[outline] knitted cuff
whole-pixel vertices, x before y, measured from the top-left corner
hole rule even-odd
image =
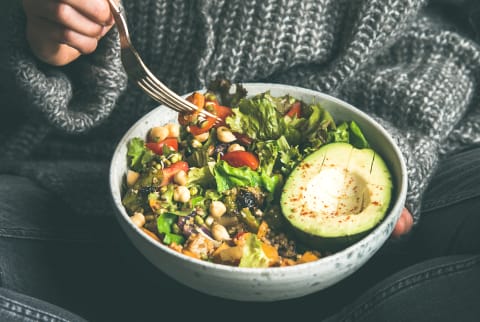
[[[118,35],[115,29],[111,30],[99,43],[96,51],[92,54],[81,57],[69,65],[61,68],[48,65],[35,58],[28,45],[25,35],[25,17],[19,5],[11,16],[12,31],[8,40],[8,66],[15,79],[16,84],[27,101],[27,107],[39,112],[55,127],[69,133],[82,133],[100,124],[111,112],[115,105],[118,98],[126,87],[126,76],[120,60]]]
[[[408,136],[405,135],[405,131],[400,129],[387,120],[371,115],[377,122],[385,128],[401,151],[406,164],[407,174],[407,182],[408,188],[405,206],[411,213],[414,219],[414,224],[417,224],[420,218],[420,214],[422,203],[422,196],[429,182],[438,162],[438,143],[423,135],[412,133]]]

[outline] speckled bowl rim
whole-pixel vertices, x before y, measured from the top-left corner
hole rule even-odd
[[[154,114],[158,113],[158,109],[166,107],[161,105],[148,112],[132,125],[120,140],[115,149],[113,156],[111,160],[109,181],[111,194],[113,200],[114,206],[121,216],[116,216],[119,220],[123,220],[149,243],[158,249],[176,257],[180,258],[191,265],[200,266],[204,269],[214,269],[226,272],[233,272],[264,275],[282,275],[289,273],[301,272],[307,268],[312,268],[330,263],[334,263],[344,256],[348,256],[353,250],[363,245],[367,245],[373,240],[377,238],[383,238],[382,245],[388,239],[403,208],[406,197],[407,189],[407,174],[405,161],[401,152],[388,132],[365,112],[342,100],[327,94],[317,91],[296,86],[271,83],[241,83],[247,89],[258,87],[272,89],[289,90],[302,93],[307,96],[318,97],[338,104],[346,107],[357,113],[371,124],[378,132],[382,134],[390,145],[400,166],[401,181],[396,183],[397,193],[398,197],[390,208],[389,212],[378,226],[377,226],[367,235],[360,240],[348,247],[315,261],[291,266],[260,268],[252,268],[238,267],[204,261],[196,259],[180,253],[150,238],[131,222],[127,213],[121,203],[120,193],[115,191],[120,187],[114,187],[115,180],[112,169],[116,160],[121,157],[118,152],[121,148],[121,144],[131,137],[135,128],[145,120],[150,118]],[[201,89],[197,91],[203,91],[206,89]],[[183,95],[185,97],[191,93]],[[391,217],[395,216],[394,221]]]

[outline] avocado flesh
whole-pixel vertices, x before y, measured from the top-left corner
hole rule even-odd
[[[324,146],[304,159],[294,170],[286,181],[281,198],[282,213],[304,240],[311,244],[330,242],[333,246],[337,242],[343,247],[363,236],[383,219],[389,207],[393,186],[390,172],[382,158],[373,149],[357,149],[347,143],[332,143]]]

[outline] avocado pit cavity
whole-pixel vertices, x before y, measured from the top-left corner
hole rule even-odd
[[[349,171],[345,169],[341,170],[332,167],[332,168],[323,169],[308,182],[302,195],[303,199],[303,215],[323,213],[326,216],[342,216],[355,215],[362,212],[365,207],[369,202],[369,194],[365,180],[357,174]]]

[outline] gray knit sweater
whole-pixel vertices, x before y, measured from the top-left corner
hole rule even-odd
[[[441,19],[423,12],[427,1],[417,0],[195,0],[138,0],[124,2],[134,44],[154,73],[179,94],[203,87],[218,75],[238,82],[263,81],[291,84],[322,91],[347,101],[374,116],[386,127],[401,148],[407,162],[409,182],[407,205],[418,223],[421,206],[421,197],[440,158],[446,155],[480,143],[480,108],[479,104],[480,48],[471,29],[455,30]],[[114,29],[101,41],[97,50],[65,67],[57,68],[40,63],[30,52],[24,36],[25,19],[19,6],[14,5],[8,15],[8,32],[3,32],[1,69],[0,173],[25,174],[52,191],[78,214],[86,216],[111,216],[107,177],[109,161],[116,143],[130,125],[145,113],[158,105],[128,81],[120,63],[117,35]],[[450,0],[466,7],[469,1]]]

